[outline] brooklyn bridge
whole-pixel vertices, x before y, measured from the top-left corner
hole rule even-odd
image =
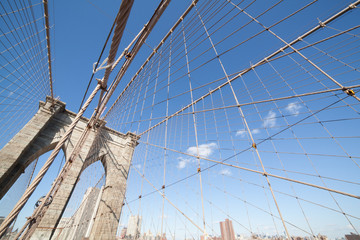
[[[321,239],[360,240],[360,24],[360,0],[308,0],[304,1],[224,0],[143,1],[139,0],[102,1],[0,0],[0,41],[0,239],[114,239],[171,240]]]

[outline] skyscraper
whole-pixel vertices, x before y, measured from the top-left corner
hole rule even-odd
[[[235,240],[235,236],[232,223],[233,222],[226,218],[224,222],[220,222],[220,228],[221,232],[222,240]]]
[[[141,216],[136,215],[132,215],[129,217],[127,230],[126,235],[126,236],[131,239],[136,239],[140,236],[141,224],[141,220],[142,220]]]
[[[63,240],[67,239],[71,239],[78,240],[88,238],[93,224],[93,220],[96,214],[102,194],[103,187],[100,189],[96,187],[91,187],[86,190],[81,203],[79,207],[71,218],[61,218],[59,224],[55,233],[56,239]]]

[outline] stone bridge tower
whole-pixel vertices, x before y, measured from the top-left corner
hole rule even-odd
[[[82,171],[91,164],[100,160],[105,168],[105,185],[102,189],[101,196],[95,216],[92,222],[92,227],[87,236],[81,236],[91,239],[115,239],[117,229],[126,189],[126,183],[134,149],[137,144],[138,137],[132,133],[122,134],[104,126],[101,126],[95,129],[91,129],[90,133],[78,156],[74,161],[70,170],[41,220],[32,230],[33,232],[31,239],[48,239],[55,238],[54,233]],[[46,102],[40,102],[39,110],[34,116],[23,128],[0,152],[0,199],[4,196],[28,165],[38,157],[54,148],[77,114],[65,109],[65,103],[56,100],[55,104],[51,104],[52,100],[48,97]],[[63,150],[67,161],[72,152],[84,129],[88,127],[88,119],[82,118],[77,125],[71,136],[65,144]]]

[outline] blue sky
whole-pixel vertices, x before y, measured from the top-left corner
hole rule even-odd
[[[56,24],[54,42],[55,84],[56,94],[63,101],[67,103],[69,109],[77,110],[83,96],[82,94],[86,88],[92,72],[93,65],[97,60],[118,10],[119,1],[111,0],[101,1],[63,1],[55,3],[54,13]],[[119,51],[125,48],[141,29],[151,16],[158,4],[158,1],[135,1],[133,8],[138,10],[131,12],[123,39],[119,48]],[[163,35],[167,28],[172,25],[176,18],[187,6],[189,1],[182,1],[178,6],[170,5],[169,11],[164,14],[166,18],[172,17],[173,21],[164,21],[159,24],[158,29],[164,26],[163,31],[159,31],[157,38]],[[147,43],[152,47],[156,45],[156,41],[147,40]],[[101,79],[103,70],[94,76]],[[133,73],[137,70],[135,66],[131,68]],[[92,90],[95,86],[95,80],[90,88]],[[107,56],[109,49],[105,51],[104,57]],[[144,53],[142,62],[146,56]],[[141,62],[139,61],[137,68]],[[149,48],[145,46],[142,48]]]
[[[201,226],[202,210],[199,176],[196,172],[199,166],[195,155],[200,154],[200,168],[210,167],[212,163],[201,158],[207,158],[243,167],[261,171],[259,159],[253,150],[242,151],[251,145],[248,132],[238,108],[227,107],[236,104],[229,85],[194,105],[197,130],[195,135],[192,108],[186,110],[155,129],[143,135],[135,152],[128,184],[127,199],[129,204],[124,207],[120,225],[126,225],[129,214],[141,214],[143,218],[142,232],[151,230],[153,234],[160,231],[163,218],[165,223],[163,227],[168,234],[176,232],[178,240],[191,234],[196,238],[202,234],[165,200],[148,184],[136,171],[144,173],[146,178],[158,188],[189,176],[190,177],[165,189],[166,196],[183,212]],[[340,91],[334,95],[330,93],[242,107],[255,142],[260,143],[258,148],[264,164],[270,173],[328,187],[359,195],[359,153],[358,103],[350,97],[308,118],[311,114],[347,96]],[[55,95],[65,102],[69,110],[77,111],[92,72],[92,65],[96,62],[121,1],[82,0],[78,1],[50,1],[51,24],[55,23],[51,39],[54,62]],[[182,28],[181,24],[160,50],[146,66],[115,110],[107,120],[109,126],[119,131],[140,133],[163,119],[167,111],[172,114],[191,102]],[[261,175],[222,165],[217,165],[208,169],[201,174],[208,233],[219,235],[219,221],[232,217],[236,233],[248,235],[252,232],[272,234],[283,233],[283,228],[265,178]],[[349,217],[356,228],[360,228],[358,201],[347,197],[287,182],[274,178],[270,178],[276,197],[285,219],[296,226],[286,224],[292,235],[305,235],[310,231],[306,222],[306,216],[315,234],[321,233],[333,238],[354,231],[342,214],[315,204],[320,204],[355,216]],[[239,102],[245,103],[338,87],[318,72],[299,55],[293,54],[268,64],[258,67],[232,83]],[[206,20],[209,32],[218,52],[228,75],[235,74],[255,63],[285,45],[268,32],[226,52],[233,46],[262,30],[261,26],[253,22],[223,41],[224,37],[251,19],[231,9],[230,5],[220,8],[225,1],[211,3],[220,10],[215,16]],[[188,56],[194,100],[225,82],[224,73],[198,20],[192,20],[192,16],[198,17],[194,11],[184,21],[185,35],[189,52]],[[357,42],[359,30],[353,32],[355,36],[345,35],[316,46],[340,60],[332,62],[327,54],[313,55],[322,52],[314,48],[305,49],[301,52],[346,86],[359,84],[359,72],[343,65],[358,66]],[[351,1],[322,1],[316,3],[301,13],[276,26],[272,30],[289,42],[318,23],[348,5]],[[192,1],[173,1],[168,8],[147,41],[148,46],[144,45],[119,86],[118,94],[145,60],[151,51]],[[135,1],[119,50],[123,49],[151,16],[159,1]],[[268,26],[276,22],[310,2],[282,2],[259,19]],[[78,204],[87,186],[94,185],[101,176],[101,166],[96,166],[81,178],[92,178],[91,184],[80,183],[74,194],[72,206]],[[356,25],[357,8],[352,13],[340,18],[328,27],[344,30]],[[325,28],[295,46],[300,48],[339,32],[330,28]],[[248,8],[248,12],[254,16],[276,3],[269,1]],[[45,181],[50,184],[58,167],[53,167]],[[200,0],[198,10],[206,18],[205,4]],[[326,178],[318,179],[317,175],[355,182],[347,183]],[[32,201],[46,192],[44,183]],[[138,196],[151,193],[141,200],[141,209]],[[89,117],[95,104],[84,114]],[[94,77],[101,78],[104,71],[99,71]],[[300,206],[294,195],[302,198]],[[61,155],[54,166],[60,166]],[[238,6],[246,6],[250,1],[246,1]],[[301,123],[289,128],[293,124],[303,119]],[[274,139],[262,141],[275,134]],[[215,107],[226,107],[212,112]],[[96,85],[94,80],[90,92]],[[222,30],[214,32],[217,26]],[[196,149],[196,137],[199,150]],[[228,20],[232,23],[223,25]]]

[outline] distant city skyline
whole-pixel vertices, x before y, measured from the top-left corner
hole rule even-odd
[[[258,233],[254,233],[250,235],[246,236],[240,234],[236,234],[234,231],[232,221],[226,218],[225,220],[219,222],[220,235],[206,235],[208,236],[200,235],[198,240],[287,240],[285,233],[282,235],[273,235]],[[118,238],[118,239],[137,240],[167,240],[167,233],[162,234],[158,232],[153,233],[150,229],[146,231],[141,232],[141,224],[142,216],[136,215],[131,215],[129,218],[127,227],[123,227]],[[331,239],[324,235],[319,233],[313,237],[311,236],[301,236],[291,235],[292,240],[327,240]],[[360,235],[350,232],[349,234],[345,234],[343,237],[334,239],[338,240],[360,240]],[[198,239],[194,236],[189,238],[185,236],[184,240],[191,240]],[[175,235],[169,238],[170,239],[175,239]],[[131,233],[129,233],[129,225]],[[138,234],[134,237],[135,233]]]
[[[105,120],[108,127],[117,131],[142,134],[130,165],[130,170],[124,173],[128,177],[124,194],[125,201],[116,203],[122,207],[116,235],[152,240],[157,237],[175,240],[207,238],[213,240],[262,238],[267,239],[284,238],[286,228],[293,238],[310,240],[312,236],[326,236],[330,239],[342,239],[355,240],[360,228],[359,199],[327,190],[338,191],[358,196],[360,179],[359,116],[360,104],[345,92],[352,89],[340,88],[269,31],[270,30],[286,42],[297,42],[292,46],[345,87],[353,87],[357,95],[360,88],[359,61],[360,57],[359,44],[360,28],[356,20],[359,16],[359,5],[323,26],[321,22],[351,6],[356,0],[260,1],[199,1],[185,17],[180,19],[181,14],[192,4],[194,0],[172,1],[121,81],[111,101],[122,94],[121,99]],[[49,1],[51,26],[56,22],[51,40],[54,62],[53,68],[55,97],[60,96],[69,110],[77,112],[96,60],[100,66],[109,53],[110,41],[101,59],[97,59],[122,1]],[[75,211],[80,212],[84,193],[89,186],[100,186],[108,180],[103,163],[98,161],[86,168],[80,177],[59,223],[69,222]],[[134,1],[134,6],[117,53],[117,58],[149,20],[160,1]],[[20,228],[34,210],[34,202],[46,194],[65,161],[62,151],[17,219],[13,229]],[[26,170],[14,193],[2,199],[1,215],[7,215],[30,181],[36,175],[51,152],[47,152]],[[233,233],[223,237],[220,222],[226,223],[226,219],[230,220]],[[104,73],[105,69],[96,72],[88,90],[93,89]],[[4,97],[21,99],[25,96],[9,88]],[[84,116],[90,117],[99,100],[97,96]],[[131,215],[140,217],[135,224],[128,220]],[[238,8],[243,9],[267,28],[256,22]],[[319,28],[313,34],[300,37],[313,28]],[[37,89],[28,88],[29,94],[34,96]],[[178,28],[168,31],[179,19]],[[28,103],[31,108],[37,110],[37,104]],[[108,87],[117,75],[113,72]],[[40,0],[35,9],[41,11]],[[25,109],[18,118],[25,118]],[[127,60],[123,57],[117,68]],[[168,32],[168,38],[162,42]],[[110,103],[104,113],[110,109]]]

